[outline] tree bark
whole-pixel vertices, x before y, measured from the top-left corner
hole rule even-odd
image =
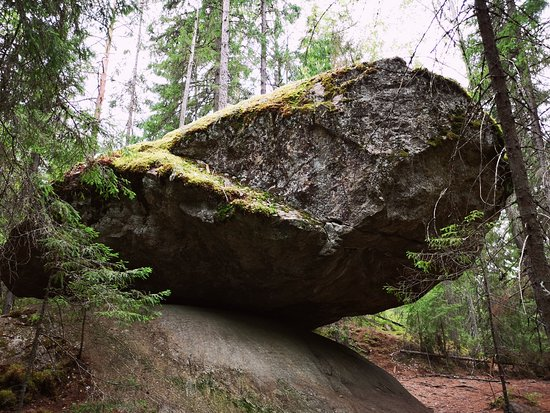
[[[550,287],[550,269],[545,255],[543,234],[536,207],[529,184],[526,168],[517,132],[509,94],[506,82],[506,75],[502,67],[496,44],[494,32],[487,5],[485,0],[475,0],[475,10],[484,49],[484,53],[488,63],[491,85],[495,94],[495,100],[498,116],[503,130],[505,146],[507,153],[520,216],[526,238],[526,246],[525,250],[531,264],[530,281],[534,291],[535,300],[548,336],[550,331],[550,296],[547,292]]]
[[[220,59],[218,91],[218,102],[217,109],[223,109],[228,103],[229,73],[228,63],[229,59],[229,14],[230,0],[222,0],[222,13],[221,36]]]
[[[192,38],[192,41],[190,47],[189,59],[187,65],[186,76],[182,98],[182,102],[180,111],[179,124],[179,128],[182,128],[185,124],[185,120],[189,95],[190,85],[192,77],[196,44],[197,34],[198,32],[199,14],[200,7],[197,7]]]
[[[267,90],[267,31],[266,8],[266,0],[260,0],[261,29],[261,37],[260,76],[260,93],[265,94]]]
[[[546,155],[544,140],[538,108],[538,104],[535,97],[534,87],[532,81],[531,71],[527,65],[523,70],[522,77],[522,82],[526,93],[527,103],[531,124],[531,137],[538,161],[540,178],[545,201],[543,206],[546,208],[548,213],[550,213],[550,177],[549,164]]]
[[[108,67],[110,56],[110,52],[112,44],[112,39],[114,28],[115,20],[116,19],[112,18],[108,28],[104,54],[102,59],[100,72],[99,77],[99,87],[98,96],[96,101],[94,117],[98,123],[101,117],[102,106],[104,101],[107,79]]]
[[[136,49],[132,73],[132,77],[129,84],[130,100],[128,106],[128,118],[126,123],[125,134],[126,136],[125,141],[126,145],[129,145],[134,134],[133,132],[134,122],[134,113],[137,107],[137,93],[136,91],[138,79],[138,71],[139,57],[142,46],[142,30],[145,10],[147,6],[147,0],[141,0],[140,5],[140,15],[139,19]]]
[[[213,100],[214,104],[213,105],[214,111],[220,110],[219,103],[219,93],[220,85],[219,87],[220,75],[220,58],[215,63],[213,69],[214,75],[213,75],[215,86],[213,89]],[[216,37],[214,47],[219,56],[221,53],[221,37]]]
[[[488,277],[484,268],[482,271],[483,281],[487,304],[488,318],[492,341],[495,354],[494,357],[498,370],[503,394],[504,404],[504,413],[512,413],[508,394],[504,367],[501,361],[500,343],[497,337],[495,322],[493,315],[493,310],[490,286],[489,287]]]
[[[539,105],[536,98],[529,61],[520,64],[518,68],[520,79],[520,84],[525,96],[525,104],[527,108],[530,123],[529,128],[531,132],[529,135],[533,145],[539,169],[537,175],[539,175],[543,195],[543,206],[550,215],[550,172],[548,168],[549,164],[546,155],[545,146],[539,111]],[[517,9],[515,0],[506,0],[508,11],[508,17],[511,21],[517,14]],[[510,23],[516,25],[516,35],[521,45],[526,41],[519,23],[512,21]]]
[[[6,315],[10,313],[14,303],[14,296],[12,292],[4,286],[4,285],[0,280],[0,289],[1,289],[3,293],[5,290],[5,296],[1,295],[4,299],[2,309],[2,315]]]

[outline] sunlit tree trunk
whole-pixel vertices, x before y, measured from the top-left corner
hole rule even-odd
[[[138,68],[140,52],[142,47],[142,30],[145,10],[147,6],[147,0],[142,0],[140,6],[140,14],[138,26],[136,50],[131,78],[129,86],[130,100],[128,106],[128,117],[125,129],[126,140],[125,141],[126,145],[130,144],[134,134],[133,130],[134,124],[134,114],[137,108],[137,94]]]
[[[220,58],[218,90],[218,102],[217,109],[223,109],[228,103],[229,73],[229,69],[228,65],[229,59],[229,14],[230,0],[222,0],[222,13],[221,36]]]
[[[528,256],[531,267],[529,274],[534,293],[536,304],[547,333],[550,333],[550,295],[548,291],[550,287],[550,269],[545,255],[543,231],[539,221],[535,202],[532,195],[527,173],[525,163],[518,136],[510,98],[506,81],[506,75],[502,67],[496,44],[494,32],[488,8],[485,0],[475,0],[475,10],[483,45],[484,54],[488,64],[492,87],[495,94],[495,101],[498,115],[503,131],[505,145],[510,167],[512,180],[524,233],[526,237],[525,244],[525,251]]]
[[[266,0],[260,0],[261,29],[261,45],[260,68],[260,93],[265,95],[267,88],[267,31],[266,8]]]
[[[199,17],[199,12],[200,8],[197,6],[192,39],[186,73],[186,77],[184,85],[179,121],[179,128],[182,128],[185,124],[185,119],[186,115],[189,96],[190,85],[192,77],[196,44],[197,35],[198,31]]]
[[[94,117],[98,123],[101,118],[101,113],[104,100],[107,80],[108,67],[110,58],[110,52],[112,44],[112,38],[114,29],[115,21],[114,17],[110,22],[107,35],[104,53],[103,58],[102,56],[101,66],[99,74],[99,86],[98,95],[96,101]]]

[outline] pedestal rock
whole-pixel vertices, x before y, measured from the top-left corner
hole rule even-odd
[[[461,222],[472,210],[483,211],[486,218],[495,217],[507,195],[507,170],[498,129],[456,83],[422,69],[411,70],[398,58],[328,72],[235,105],[201,119],[156,141],[140,143],[99,159],[92,165],[78,165],[57,188],[57,193],[80,211],[84,221],[100,232],[100,241],[115,249],[133,267],[152,266],[152,276],[139,287],[152,291],[171,289],[170,302],[242,310],[312,326],[327,324],[344,316],[379,312],[399,304],[397,297],[386,290],[404,278],[412,265],[406,252],[427,250],[426,238],[449,224]],[[16,268],[3,266],[2,277],[17,295],[41,295],[46,277],[39,258],[25,259],[20,251]],[[89,167],[111,168],[119,177],[127,179],[136,198],[114,197],[106,199],[79,180]]]

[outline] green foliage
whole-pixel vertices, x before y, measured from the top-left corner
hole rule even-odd
[[[174,1],[164,5],[162,16],[149,29],[152,35],[153,43],[153,54],[155,59],[151,65],[155,74],[165,79],[164,82],[153,85],[151,89],[158,97],[154,102],[149,102],[153,113],[141,126],[144,131],[144,139],[151,139],[158,138],[166,133],[177,128],[183,89],[186,75],[185,71],[189,57],[195,14],[193,9],[187,9],[183,1]],[[211,111],[213,107],[217,71],[215,62],[219,59],[219,43],[221,20],[220,6],[212,0],[202,1],[199,17],[199,25],[197,42],[195,53],[194,75],[192,92],[188,105],[189,120],[195,119],[204,115]],[[200,79],[195,78],[200,74]]]
[[[87,166],[83,173],[80,176],[81,182],[95,189],[100,195],[106,199],[111,198],[117,198],[121,195],[125,196],[132,200],[135,196],[135,193],[129,189],[129,181],[124,178],[118,177],[110,167],[103,165],[98,161]]]
[[[33,391],[42,395],[50,397],[55,395],[56,390],[59,384],[59,372],[52,369],[44,369],[42,370],[34,371],[31,377],[31,382],[29,387],[31,387]]]
[[[428,252],[407,252],[407,258],[413,261],[414,267],[424,273],[429,274],[438,280],[451,279],[458,274],[460,274],[471,266],[480,249],[480,242],[484,233],[491,224],[483,222],[484,213],[480,211],[474,210],[469,213],[460,224],[452,224],[441,229],[438,236],[429,237],[427,241],[430,251]]]
[[[541,396],[541,394],[537,392],[531,392],[523,395],[523,397],[527,400],[529,404],[533,406],[537,406],[539,403]]]
[[[317,333],[323,336],[331,339],[339,343],[346,344],[350,344],[350,335],[349,326],[342,320],[335,323],[325,326],[321,327],[316,330]]]
[[[490,338],[486,332],[486,327],[480,330],[478,314],[471,314],[473,301],[478,307],[483,304],[479,302],[479,292],[475,288],[480,287],[470,281],[473,274],[465,274],[459,280],[452,282],[447,281],[439,284],[417,302],[408,305],[402,309],[405,319],[407,331],[414,339],[422,351],[443,354],[467,354],[474,357],[483,356],[483,351],[490,348]]]
[[[96,310],[99,315],[118,319],[127,322],[144,321],[158,315],[151,309],[160,303],[171,292],[146,293],[130,288],[134,282],[147,278],[151,272],[150,268],[127,269],[125,265],[112,250],[103,244],[94,242],[98,235],[93,229],[80,223],[80,216],[71,206],[53,195],[49,195],[46,200],[48,213],[55,221],[45,226],[38,241],[43,253],[45,267],[52,275],[55,285],[59,287],[58,293],[65,297],[72,303]]]
[[[92,56],[86,39],[90,30],[95,31],[105,29],[114,15],[129,12],[132,2],[127,0],[82,2],[74,0],[53,0],[46,2],[38,2],[31,0],[5,1],[0,9],[0,72],[1,76],[0,89],[0,194],[0,244],[4,242],[7,233],[22,221],[34,218],[41,194],[39,188],[43,181],[59,178],[70,166],[95,152],[97,145],[93,132],[96,125],[93,116],[81,108],[76,97],[82,94],[85,74]]]
[[[516,2],[517,10],[513,15],[507,6],[498,3],[493,16],[493,22],[496,31],[497,47],[501,56],[501,61],[508,66],[508,73],[513,76],[517,76],[524,68],[528,67],[532,74],[536,74],[546,69],[548,56],[548,48],[540,46],[544,44],[541,20],[542,11],[547,7],[547,0],[528,0],[524,2]],[[462,40],[461,47],[464,61],[467,67],[470,86],[473,98],[480,103],[488,99],[492,101],[491,95],[486,93],[489,88],[488,68],[485,61],[481,44],[478,33],[474,33]],[[512,91],[517,90],[518,83],[514,82],[510,85]],[[489,102],[487,110],[493,110],[492,103]],[[518,33],[523,33],[523,41],[518,37]],[[521,112],[523,108],[519,105],[515,110]]]
[[[11,390],[0,390],[0,408],[10,409],[11,408],[15,407],[17,403],[17,398],[15,393]]]
[[[521,274],[518,263],[521,254],[515,247],[508,223],[504,218],[492,226],[486,238],[484,247],[469,264],[469,269],[457,281],[443,281],[417,301],[400,308],[407,331],[422,351],[444,354],[465,355],[477,358],[490,358],[494,353],[488,317],[488,296],[483,283],[484,271],[489,285],[492,314],[502,355],[506,361],[523,365],[531,372],[542,373],[548,366],[548,354],[550,347],[544,339],[543,327],[537,322],[537,313],[532,291]],[[441,261],[437,254],[443,254],[446,261],[450,259],[449,254],[462,254],[461,250],[456,250],[457,239],[464,239],[464,235],[470,233],[470,224],[479,225],[480,213],[468,215],[462,224],[448,227],[441,231],[441,239],[434,244],[438,251],[428,255],[411,254],[418,269],[422,272],[430,270]]]
[[[219,221],[225,221],[231,217],[232,217],[235,212],[235,207],[233,204],[229,203],[225,203],[225,204],[220,205],[216,212],[216,219]]]
[[[100,401],[96,402],[88,402],[75,405],[71,406],[70,413],[112,413],[119,412],[121,408],[126,407],[121,403],[117,402],[105,401]]]
[[[230,372],[229,377],[224,377],[219,375],[214,371],[202,372],[197,377],[191,378],[186,378],[182,376],[177,376],[168,378],[169,382],[181,391],[183,389],[187,393],[197,391],[202,395],[207,402],[209,410],[222,413],[227,412],[274,413],[278,413],[283,411],[280,407],[272,405],[266,401],[254,386],[250,384],[246,378],[242,377],[240,372]]]
[[[354,1],[332,2],[325,10],[313,5],[311,14],[308,18],[307,23],[308,30],[301,43],[301,48],[298,54],[299,60],[299,78],[306,78],[331,69],[351,65],[361,60],[366,52],[366,46],[346,37],[347,30],[355,24],[349,7]],[[370,45],[375,45],[375,39]],[[375,54],[374,50],[371,54]]]
[[[334,41],[329,34],[325,34],[321,37],[318,37],[310,41],[308,46],[307,53],[305,52],[301,56],[301,74],[304,79],[332,69],[332,55],[336,53],[334,49]]]
[[[16,364],[11,364],[4,368],[3,371],[0,371],[0,388],[6,389],[16,389],[24,381],[25,375],[25,369],[23,365],[15,363]]]
[[[238,0],[231,2],[229,70],[230,74],[229,97],[231,103],[236,103],[251,96],[254,91],[254,70],[259,60],[259,43],[265,40],[268,46],[268,66],[274,73],[271,77],[273,86],[278,86],[291,80],[286,74],[290,75],[296,72],[293,66],[293,54],[281,45],[280,37],[284,32],[286,25],[295,21],[299,14],[299,7],[291,3],[274,0],[266,0],[267,10],[270,17],[266,39],[262,40],[259,27],[259,6],[257,2]],[[165,4],[162,15],[149,29],[153,38],[153,51],[154,60],[151,66],[155,74],[164,80],[152,86],[151,91],[157,95],[156,101],[150,101],[149,105],[153,113],[141,126],[144,131],[144,139],[155,139],[178,127],[179,114],[189,55],[195,16],[194,10],[186,6],[186,2],[176,0]],[[199,12],[199,25],[194,68],[186,120],[187,124],[213,111],[214,107],[214,99],[217,92],[221,18],[219,0],[203,0]]]
[[[31,395],[38,396],[38,395],[50,397],[55,395],[57,389],[61,383],[59,370],[45,368],[33,371],[29,378],[28,385]],[[0,372],[0,392],[3,392],[9,398],[8,392],[18,392],[26,378],[26,370],[24,366],[20,364],[15,363],[5,366]],[[2,407],[1,397],[0,395],[0,407]],[[5,407],[10,407],[6,405]]]

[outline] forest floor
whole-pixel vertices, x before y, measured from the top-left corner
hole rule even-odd
[[[474,367],[441,361],[435,362],[424,357],[404,354],[400,351],[405,343],[396,335],[377,327],[353,326],[347,328],[345,340],[349,346],[396,377],[408,391],[436,413],[474,413],[503,411],[500,403],[502,393],[498,376],[489,374],[487,366]],[[84,407],[89,396],[95,363],[101,363],[101,349],[96,347],[93,352],[96,356],[88,360],[88,366],[77,365],[70,358],[66,360],[63,383],[52,393],[55,397],[44,395],[36,397],[22,412],[29,413],[38,413],[71,412],[75,413],[94,412],[115,412],[128,410],[111,409],[106,405],[98,410],[89,410]],[[550,412],[550,380],[520,377],[507,379],[508,388],[517,413],[531,413]],[[0,317],[0,373],[5,372],[6,366],[15,363],[22,363],[22,359],[17,357],[15,347],[25,342],[27,347],[34,331],[29,320],[29,313],[12,317]],[[143,337],[143,342],[153,342],[153,337]],[[0,412],[10,411],[1,407]],[[43,357],[51,357],[46,352]],[[90,376],[83,368],[91,372]]]
[[[364,355],[372,362],[395,376],[407,390],[436,413],[473,413],[502,411],[502,389],[497,371],[490,372],[487,365],[471,366],[438,360],[430,360],[423,356],[413,356],[405,354],[400,351],[404,346],[403,341],[397,336],[372,327],[357,327],[349,331],[351,347]],[[550,380],[543,380],[539,378],[521,378],[507,378],[506,382],[512,405],[517,413],[529,413],[550,412]]]

